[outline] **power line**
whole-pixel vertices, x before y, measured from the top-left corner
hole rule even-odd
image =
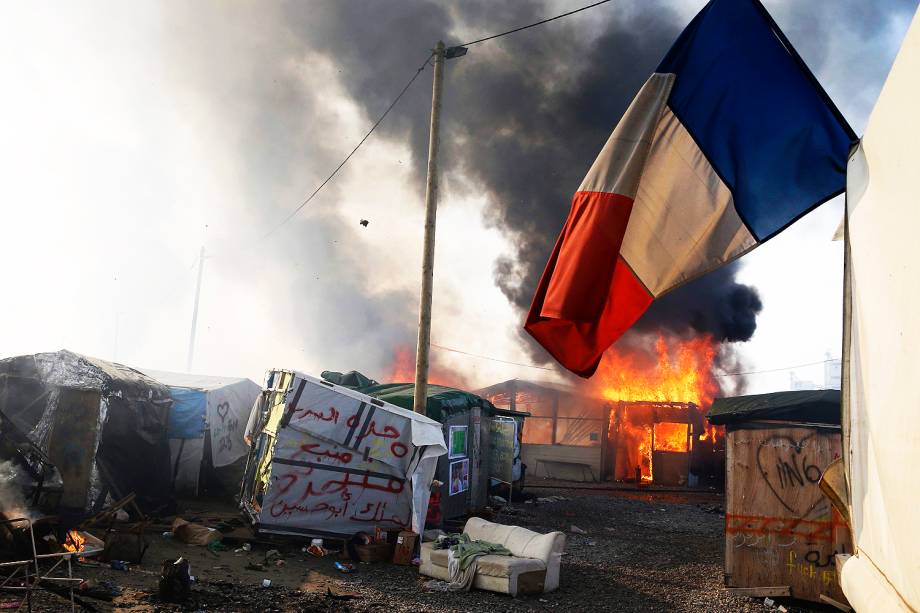
[[[743,372],[714,374],[713,376],[717,377],[740,376],[767,373],[788,370],[827,363],[840,360],[837,358],[830,358],[824,360],[802,364],[771,369]]]
[[[326,186],[358,150],[382,122],[385,118],[407,91],[413,83],[429,63],[431,56],[430,54],[423,63],[390,104],[355,147],[312,193],[296,208],[292,211],[279,223],[262,236],[260,240],[263,240],[268,237],[282,227],[301,210],[312,201],[315,196]]]
[[[443,346],[434,343],[430,343],[430,346],[443,350],[481,359],[518,366],[549,371],[555,371],[556,369],[552,367],[548,367],[516,362],[472,353]]]
[[[601,0],[592,4],[549,18],[527,25],[486,37],[462,44],[461,47],[466,47],[483,42],[525,30],[531,28],[559,19],[587,10],[606,3],[612,0]]]

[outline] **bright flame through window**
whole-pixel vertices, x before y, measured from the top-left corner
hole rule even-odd
[[[663,422],[654,424],[654,450],[659,451],[685,452],[689,451],[688,444],[688,424]]]

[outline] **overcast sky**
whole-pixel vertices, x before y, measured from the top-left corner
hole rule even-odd
[[[287,367],[317,375],[323,369],[357,369],[381,378],[397,349],[414,346],[420,265],[423,192],[417,150],[427,137],[431,71],[426,69],[381,131],[372,137],[337,178],[288,225],[277,224],[304,199],[360,138],[419,65],[438,36],[457,43],[583,5],[586,0],[556,0],[546,3],[313,1],[295,3],[197,2],[7,2],[0,5],[0,68],[3,108],[0,118],[3,218],[0,233],[5,289],[0,321],[0,356],[67,349],[136,366],[178,371],[185,369],[199,248],[206,248],[194,372],[260,378],[267,367]],[[445,174],[438,223],[433,342],[511,361],[534,362],[519,333],[522,316],[495,264],[522,252],[522,235],[503,225],[495,182],[483,168],[486,134],[508,132],[512,139],[558,138],[564,122],[543,125],[546,134],[514,134],[520,123],[511,112],[498,127],[446,124]],[[583,75],[602,70],[632,95],[681,28],[704,2],[615,0],[607,5],[495,42],[476,46],[446,72],[444,112],[466,119],[470,105],[504,96],[502,78],[486,78],[489,66],[528,70],[515,45],[531,45],[557,58],[552,70],[527,76],[539,90],[514,90],[524,109]],[[757,288],[764,303],[754,338],[736,347],[748,370],[772,369],[840,356],[842,245],[830,241],[841,214],[841,202],[830,202],[742,260],[739,281]],[[857,131],[861,132],[914,11],[916,1],[767,0],[766,5]],[[541,378],[552,373],[433,350],[440,369],[456,368],[474,388],[512,377]],[[662,41],[647,46],[651,63],[615,61],[592,67],[582,50],[620,30],[640,39],[647,30]],[[554,176],[550,161],[523,154],[503,161],[519,169],[522,178]],[[751,376],[750,391],[789,389],[790,370]],[[571,193],[588,167],[578,163],[560,173],[560,192]],[[619,117],[603,116],[593,138],[603,143]],[[822,365],[795,370],[798,377],[823,382]],[[569,203],[563,199],[554,213],[564,215]]]

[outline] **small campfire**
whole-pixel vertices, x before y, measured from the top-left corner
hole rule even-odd
[[[85,551],[87,540],[81,533],[75,530],[69,530],[62,545],[62,547],[67,551],[77,553]]]

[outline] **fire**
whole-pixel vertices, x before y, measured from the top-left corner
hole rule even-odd
[[[693,403],[701,413],[705,413],[720,390],[719,384],[712,372],[720,344],[708,335],[688,339],[666,338],[659,334],[654,344],[654,351],[637,350],[615,346],[606,352],[593,379],[596,393],[612,402],[637,403],[622,406],[621,418],[617,423],[611,422],[611,431],[616,427],[620,443],[627,448],[625,460],[640,481],[649,482],[653,480],[653,451],[679,452],[686,453],[692,449],[689,424],[668,415],[667,410],[658,408],[655,423],[650,422],[653,413],[648,403]],[[715,427],[706,424],[705,431],[697,437],[699,441],[714,440],[717,434]]]
[[[655,355],[650,358],[641,352],[627,352],[614,347],[606,351],[595,376],[604,398],[613,401],[658,401],[691,402],[702,407],[708,407],[719,390],[719,385],[712,373],[713,364],[718,352],[718,343],[707,335],[687,340],[672,339],[667,341],[660,334],[655,344]]]
[[[390,383],[410,383],[415,381],[415,355],[413,349],[407,346],[403,346],[396,349],[392,362],[383,382]],[[438,368],[435,364],[430,364],[428,378],[429,384],[457,387],[458,383],[455,376]]]
[[[663,422],[654,424],[653,443],[655,450],[660,451],[685,452],[689,451],[689,428],[688,424]]]
[[[62,545],[65,550],[76,553],[86,550],[86,538],[77,531],[76,530],[72,530],[67,533],[64,543]]]

